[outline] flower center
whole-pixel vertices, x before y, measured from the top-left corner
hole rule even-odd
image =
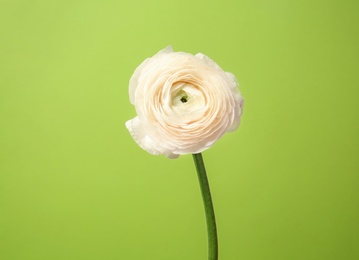
[[[181,85],[181,87],[183,88],[179,88],[172,92],[172,106],[179,107],[184,105],[188,102],[189,103],[192,98],[190,92],[186,91],[186,89],[183,89],[184,86],[187,86],[188,88],[188,85]]]
[[[186,103],[187,102],[187,98],[189,97],[186,96],[184,96],[180,99],[182,103]]]
[[[186,93],[184,93],[180,100],[182,103],[186,103],[188,100],[188,95],[187,97]]]
[[[205,98],[203,94],[200,89],[193,84],[186,82],[177,82],[172,85],[171,90],[171,94],[170,105],[171,109],[181,120],[181,122],[187,122],[185,123],[191,122],[201,117],[205,110]]]

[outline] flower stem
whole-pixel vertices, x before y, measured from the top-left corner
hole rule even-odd
[[[197,154],[193,154],[193,157],[198,177],[202,195],[205,211],[207,227],[208,243],[208,260],[218,260],[218,242],[216,225],[214,209],[211,196],[209,184],[201,152]]]

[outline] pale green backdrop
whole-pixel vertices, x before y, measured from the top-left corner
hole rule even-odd
[[[91,1],[0,0],[0,260],[7,260],[178,260],[206,260],[206,234],[204,214],[196,175],[190,154],[175,160],[149,155],[135,144],[124,126],[125,121],[135,116],[135,111],[128,101],[128,82],[135,68],[145,59],[170,44],[175,50],[193,53],[202,52],[214,59],[222,68],[236,74],[245,100],[245,109],[240,130],[225,136],[204,154],[217,214],[221,260],[359,260],[359,126],[358,1],[303,0],[173,1]]]

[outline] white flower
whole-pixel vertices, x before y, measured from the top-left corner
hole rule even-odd
[[[234,75],[224,71],[213,61],[203,54],[199,53],[195,55],[181,52],[174,52],[170,46],[159,52],[151,58],[146,59],[135,71],[130,80],[129,88],[130,102],[136,107],[137,117],[126,122],[126,126],[134,139],[139,146],[151,154],[163,154],[170,158],[177,158],[180,154],[199,153],[209,148],[226,132],[233,131],[238,127],[243,108],[243,99],[238,89],[238,84]]]

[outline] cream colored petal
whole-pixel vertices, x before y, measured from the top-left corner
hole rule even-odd
[[[133,119],[126,122],[126,126],[136,143],[143,149],[152,154],[157,155],[161,153],[156,149],[156,145],[154,141],[146,134],[145,129],[142,125],[138,117],[133,118]]]
[[[198,58],[199,58],[204,61],[209,65],[212,67],[213,67],[222,71],[222,70],[218,65],[217,63],[216,63],[210,58],[204,54],[202,53],[198,53],[194,56]]]
[[[142,71],[146,65],[150,62],[150,58],[148,58],[139,65],[136,69],[130,80],[129,85],[129,95],[131,104],[135,105],[135,94],[138,84],[138,80],[140,76]]]
[[[237,100],[236,101],[236,105],[237,103],[235,110],[234,119],[232,125],[228,128],[227,132],[232,132],[234,131],[239,127],[242,113],[243,113],[244,101],[245,100],[241,97]]]
[[[135,105],[135,95],[138,84],[138,81],[141,75],[141,74],[146,67],[152,60],[157,58],[159,55],[172,53],[173,51],[172,47],[171,46],[167,46],[167,47],[158,52],[157,54],[150,58],[148,58],[141,63],[135,70],[135,71],[131,77],[130,79],[129,86],[129,92],[130,100],[131,104]]]
[[[173,51],[173,49],[171,45],[170,45],[165,48],[159,51],[156,55],[159,54],[166,53],[169,54],[167,53],[172,53]]]
[[[171,159],[175,159],[179,157],[179,155],[178,154],[174,154],[171,150],[167,150],[162,147],[159,146],[151,137],[146,134],[145,129],[146,129],[141,123],[141,122],[138,117],[136,117],[126,122],[126,126],[136,143],[144,150],[151,154],[156,155],[163,154],[167,157]]]
[[[164,155],[170,159],[175,159],[179,157],[179,154],[175,154],[168,150],[166,151],[168,152],[164,152]]]

